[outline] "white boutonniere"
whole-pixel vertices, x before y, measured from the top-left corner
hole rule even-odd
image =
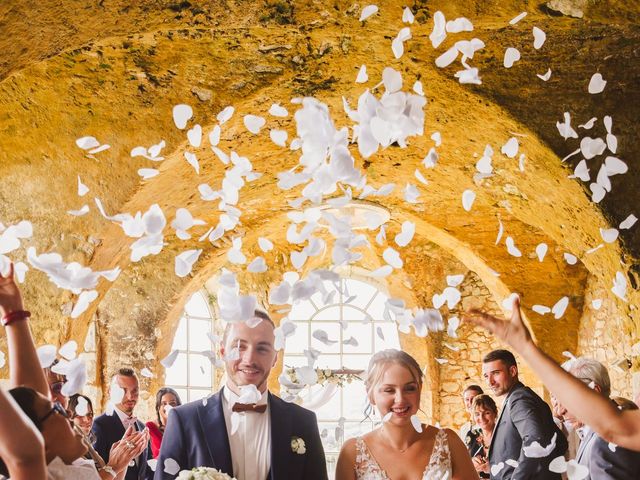
[[[294,453],[301,455],[306,453],[306,449],[304,440],[302,438],[294,436],[291,440],[291,448]]]

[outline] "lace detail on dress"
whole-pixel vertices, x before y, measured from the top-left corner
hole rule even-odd
[[[389,478],[377,463],[370,453],[362,437],[356,437],[356,449],[357,453],[354,467],[357,479],[376,480],[385,480]]]
[[[433,450],[428,464],[420,480],[450,480],[452,473],[451,460],[446,431],[440,428],[436,434]],[[385,471],[380,467],[369,451],[362,437],[356,437],[356,456],[354,468],[357,480],[388,480],[389,478]]]

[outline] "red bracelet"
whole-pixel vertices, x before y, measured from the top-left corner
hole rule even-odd
[[[5,327],[16,321],[27,320],[31,315],[30,311],[18,310],[5,314],[2,318],[2,323]]]

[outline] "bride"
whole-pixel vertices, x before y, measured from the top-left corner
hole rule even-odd
[[[412,418],[419,409],[422,384],[422,373],[415,359],[403,351],[390,349],[376,353],[370,361],[365,384],[370,404],[377,408],[383,419],[382,425],[364,436],[350,439],[344,443],[339,456],[336,472],[336,480],[381,480],[385,479],[400,480],[467,480],[479,478],[464,444],[452,430],[422,424],[420,433],[413,427]]]

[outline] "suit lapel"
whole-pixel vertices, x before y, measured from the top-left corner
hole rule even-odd
[[[222,399],[222,390],[221,390],[208,398],[206,405],[200,405],[198,408],[198,414],[205,435],[205,439],[209,453],[216,468],[233,477],[233,469],[229,442],[223,410]]]
[[[505,400],[499,416],[493,431],[491,441],[487,455],[489,456],[491,452],[494,442],[497,436],[497,432],[502,422],[502,419],[505,413],[505,411],[509,409],[509,399],[512,392],[522,384],[519,382],[514,385],[514,386],[508,394]],[[506,423],[506,418],[505,421]]]
[[[594,440],[595,436],[595,431],[590,431],[581,441],[576,454],[576,462],[581,463],[582,458],[587,451],[590,443]]]
[[[269,406],[271,426],[271,463],[270,476],[271,480],[295,478],[288,469],[289,465],[288,459],[291,450],[292,424],[292,420],[291,415],[286,413],[286,402],[279,398],[269,393]]]

